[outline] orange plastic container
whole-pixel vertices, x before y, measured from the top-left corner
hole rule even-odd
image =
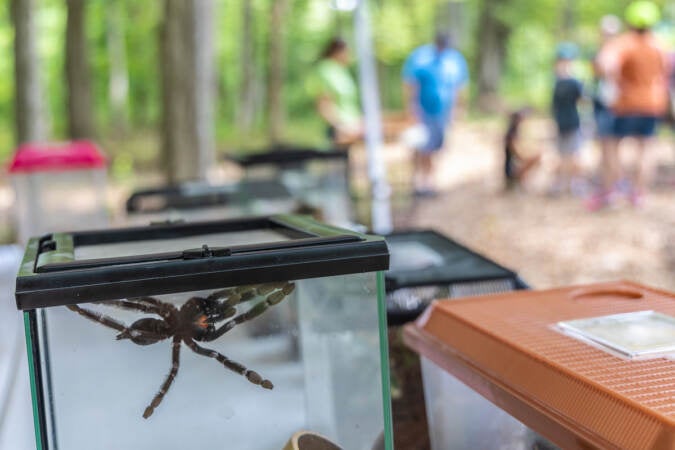
[[[561,333],[554,328],[557,322],[651,309],[675,317],[675,295],[630,282],[617,282],[542,291],[515,292],[460,300],[436,301],[415,324],[406,325],[405,342],[426,359],[448,372],[523,423],[565,449],[675,449],[675,361],[663,358],[638,361],[623,359]]]

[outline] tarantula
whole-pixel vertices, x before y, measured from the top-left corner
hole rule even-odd
[[[152,297],[145,297],[99,302],[103,304],[133,311],[158,315],[162,319],[150,318],[142,318],[128,326],[106,315],[74,305],[66,306],[71,310],[91,320],[118,331],[117,340],[128,339],[139,345],[150,345],[172,337],[172,367],[163,384],[143,413],[145,419],[149,418],[162,401],[175,378],[179,368],[179,355],[182,341],[197,354],[216,359],[226,368],[243,376],[249,381],[266,389],[273,389],[273,383],[257,373],[213,350],[199,346],[195,341],[208,342],[216,340],[239,324],[252,320],[263,313],[271,306],[278,304],[295,289],[294,283],[284,282],[236,287],[216,291],[205,297],[192,297],[179,308],[175,306]],[[264,300],[258,303],[247,311],[238,315],[235,307],[241,303],[255,299],[258,296],[266,296]],[[230,319],[222,324],[217,323]]]

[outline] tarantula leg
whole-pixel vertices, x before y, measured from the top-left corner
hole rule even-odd
[[[66,305],[68,309],[81,315],[95,322],[97,322],[103,325],[121,332],[127,328],[124,324],[103,314],[93,311],[82,308],[77,305]]]
[[[245,285],[233,288],[227,288],[212,293],[204,300],[213,301],[223,300],[221,305],[224,307],[228,307],[235,306],[240,303],[252,300],[257,296],[262,295],[266,295],[275,290],[284,288],[288,283],[283,282],[279,283],[269,283],[257,285]]]
[[[155,409],[159,406],[174,380],[177,374],[180,365],[180,361],[179,357],[180,353],[180,347],[181,341],[180,337],[173,337],[172,363],[172,367],[164,382],[151,402],[144,411],[143,418],[147,419],[152,415]]]
[[[219,305],[220,309],[225,309],[229,307],[234,307],[242,301],[242,295],[233,292],[222,301]],[[213,294],[206,298],[207,301],[213,301],[218,302],[212,299]]]
[[[148,313],[152,313],[159,314],[159,311],[157,307],[141,303],[136,303],[130,300],[112,300],[110,301],[106,301],[100,302],[100,304],[117,307],[123,309],[136,311]]]
[[[274,385],[270,380],[265,379],[255,371],[247,369],[245,366],[228,358],[220,353],[213,350],[204,348],[200,346],[192,340],[187,339],[183,341],[188,345],[188,347],[196,353],[205,356],[215,359],[228,369],[245,377],[249,382],[267,389],[273,389]]]
[[[273,291],[277,289],[281,289],[286,285],[290,283],[283,282],[279,282],[277,283],[269,283],[258,285],[256,291],[258,295],[266,295]]]
[[[153,297],[149,297],[145,296],[147,297],[138,297],[128,298],[128,301],[136,302],[141,303],[145,303],[154,306],[159,306],[163,304],[161,301]]]
[[[215,301],[228,298],[228,297],[232,296],[235,292],[235,288],[225,288],[227,289],[222,289],[214,292],[207,296],[206,299],[210,301],[212,300]]]
[[[134,304],[139,305],[139,308],[146,306],[153,309],[144,310],[143,312],[148,312],[160,315],[162,318],[167,319],[176,308],[172,305],[170,303],[166,303],[152,297],[137,297],[128,299],[121,302],[130,302]],[[114,305],[117,306],[123,307],[125,306],[119,305]]]
[[[280,289],[267,296],[265,300],[257,304],[246,312],[226,322],[216,330],[207,334],[198,340],[203,341],[213,341],[229,331],[237,325],[247,321],[251,320],[265,312],[269,307],[279,303],[291,293],[292,293],[295,287],[295,283],[282,283],[274,285],[275,287]]]
[[[292,283],[285,283],[281,288],[268,295],[265,300],[257,304],[252,308],[246,312],[234,318],[233,321],[238,324],[254,319],[263,313],[271,306],[278,304],[290,294],[295,289],[295,285]]]

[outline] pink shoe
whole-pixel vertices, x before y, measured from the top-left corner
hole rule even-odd
[[[613,203],[613,196],[611,192],[597,192],[590,197],[586,200],[585,205],[586,209],[590,212],[595,212],[605,208],[610,207]]]
[[[628,200],[633,207],[636,208],[642,208],[644,205],[644,201],[645,201],[643,192],[638,191],[633,191],[628,194]]]

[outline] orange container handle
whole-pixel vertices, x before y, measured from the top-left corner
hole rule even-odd
[[[597,299],[606,299],[610,298],[614,300],[639,300],[644,298],[644,293],[638,288],[618,285],[620,286],[602,287],[597,287],[581,288],[570,292],[569,297],[575,301],[589,301]]]

